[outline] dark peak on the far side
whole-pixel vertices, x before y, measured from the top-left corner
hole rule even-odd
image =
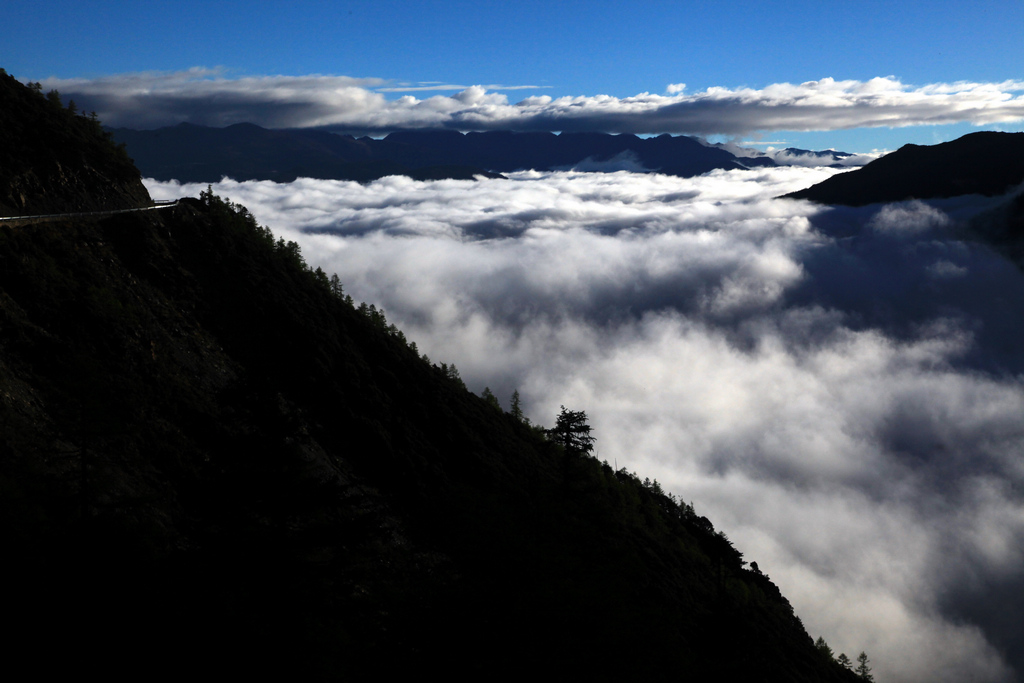
[[[986,131],[969,134],[952,141],[930,146],[909,144],[892,153],[875,160],[858,170],[834,176],[809,188],[785,196],[789,198],[808,199],[819,203],[853,206],[917,199],[943,198],[972,194],[995,196],[1003,194],[1024,181],[1024,133],[1007,133]]]

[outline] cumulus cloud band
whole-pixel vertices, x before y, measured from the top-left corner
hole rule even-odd
[[[909,86],[890,76],[866,81],[823,79],[796,84],[778,83],[759,89],[714,87],[687,95],[684,84],[669,84],[665,94],[641,93],[632,97],[592,96],[532,96],[510,104],[508,96],[493,89],[512,90],[529,86],[469,86],[450,96],[385,98],[384,92],[416,91],[419,86],[395,86],[382,79],[335,76],[271,76],[230,79],[218,71],[199,68],[181,72],[124,74],[90,80],[50,78],[42,83],[74,98],[82,110],[97,112],[106,125],[148,129],[185,122],[214,126],[248,122],[271,128],[325,127],[356,133],[378,133],[411,128],[442,128],[469,131],[499,130],[593,131],[640,134],[668,133],[739,136],[771,130],[816,131],[874,127],[891,127],[968,122],[979,125],[1013,122],[1024,118],[1024,82],[979,83],[963,82]]]

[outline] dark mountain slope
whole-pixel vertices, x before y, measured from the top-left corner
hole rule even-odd
[[[148,203],[150,197],[139,180],[138,172],[122,148],[112,145],[97,120],[77,115],[71,110],[63,107],[56,91],[45,98],[39,89],[27,88],[0,69],[0,207],[0,216],[128,208],[138,207]]]
[[[277,670],[304,677],[441,668],[468,676],[499,666],[510,672],[545,668],[618,677],[672,672],[762,674],[766,680],[831,680],[789,605],[767,579],[743,568],[739,555],[707,522],[634,478],[592,460],[568,455],[420,359],[395,335],[341,301],[287,248],[215,201],[186,203],[165,220],[128,216],[92,224],[42,224],[27,230],[0,228],[0,246],[12,265],[2,274],[2,385],[4,530],[22,600],[9,611],[32,636],[17,647],[59,667],[117,670],[173,656],[186,669],[205,656],[230,669]],[[59,643],[66,660],[47,659],[51,643]]]
[[[641,167],[683,177],[697,175],[716,169],[733,169],[756,165],[775,165],[769,157],[739,160],[726,150],[706,146],[688,137],[666,135],[646,139],[631,135],[611,135],[600,133],[524,133],[500,131],[464,134],[454,131],[425,130],[395,132],[380,140],[339,135],[315,130],[267,130],[251,124],[240,124],[221,129],[184,124],[145,132],[118,128],[111,131],[116,140],[125,145],[144,175],[160,180],[176,179],[183,182],[216,182],[225,176],[240,180],[258,179],[285,182],[304,177],[366,181],[397,173],[419,178],[472,178],[474,174],[501,173],[524,169],[553,170],[572,167],[586,161],[593,163],[625,158]]]
[[[371,308],[356,309],[304,264],[295,244],[276,240],[243,209],[206,194],[172,209],[87,222],[52,222],[17,228],[0,225],[0,516],[10,590],[4,613],[18,631],[7,639],[8,666],[30,665],[38,674],[102,674],[106,679],[178,677],[196,672],[295,679],[378,680],[437,671],[449,679],[534,677],[539,670],[575,678],[806,681],[853,680],[816,650],[789,605],[765,575],[746,569],[740,555],[710,523],[651,484],[563,448],[464,389],[453,372],[427,363]],[[65,187],[92,190],[87,172]]]
[[[943,198],[969,194],[995,196],[1003,194],[1024,181],[1024,133],[977,132],[953,141],[932,146],[907,145],[892,153],[875,160],[860,169],[832,177],[809,188],[789,194],[787,198],[808,199],[819,203],[856,206],[913,199]]]

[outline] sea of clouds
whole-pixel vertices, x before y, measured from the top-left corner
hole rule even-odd
[[[689,179],[638,173],[519,172],[503,180],[419,182],[396,176],[369,183],[303,179],[287,184],[223,181],[213,191],[246,206],[279,236],[299,242],[308,263],[340,276],[349,295],[379,306],[434,362],[454,362],[472,391],[490,387],[506,407],[517,388],[532,421],[551,425],[560,405],[588,412],[601,459],[652,478],[694,505],[780,586],[811,633],[853,658],[864,649],[881,681],[1004,681],[1022,666],[1024,575],[1024,273],[990,248],[963,238],[964,221],[996,203],[979,197],[838,210],[775,197],[825,179],[837,170],[796,166],[748,171],[720,171]],[[155,199],[197,194],[204,186],[145,181]]]

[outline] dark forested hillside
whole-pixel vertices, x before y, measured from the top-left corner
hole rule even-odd
[[[40,86],[26,87],[0,69],[0,216],[128,208],[140,206],[150,198],[139,180],[139,174],[122,147],[114,146],[96,118],[77,111],[72,100],[65,105],[56,90],[43,95]]]
[[[9,582],[7,664],[47,676],[60,673],[135,680],[208,674],[341,680],[387,680],[399,675],[443,673],[446,679],[534,677],[537,673],[604,680],[703,680],[840,681],[854,678],[817,650],[782,594],[708,520],[652,483],[564,446],[465,389],[452,367],[429,364],[373,307],[355,307],[324,273],[308,268],[295,244],[276,239],[245,210],[207,193],[165,211],[0,228],[0,518]],[[83,147],[62,151],[65,183],[47,190],[46,205],[78,206],[109,185],[104,164],[121,154],[96,130]],[[49,164],[47,142],[26,137],[14,148],[31,174],[36,156]],[[36,117],[51,102],[32,92],[17,100],[22,117]]]

